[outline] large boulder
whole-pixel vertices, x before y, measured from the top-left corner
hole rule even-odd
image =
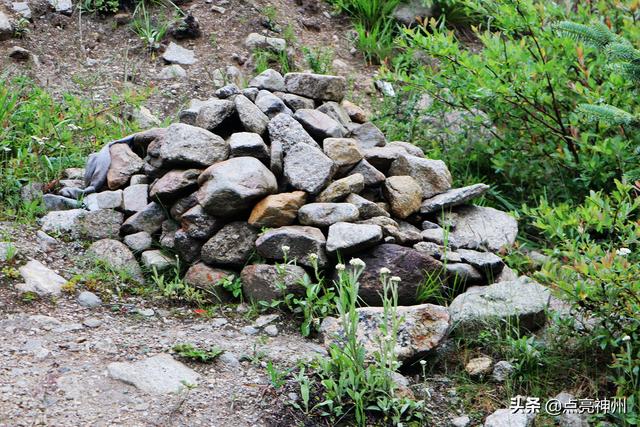
[[[248,220],[249,224],[259,227],[279,227],[293,224],[297,216],[299,209],[306,203],[306,193],[302,191],[296,191],[289,193],[283,193],[267,196],[255,205]]]
[[[385,197],[389,203],[392,213],[396,216],[403,219],[418,211],[420,208],[422,197],[422,190],[416,180],[409,176],[391,176],[385,180],[383,189]]]
[[[371,247],[375,245],[381,241],[383,237],[382,229],[379,225],[365,224],[354,224],[346,222],[337,222],[329,227],[326,248],[328,253],[333,254],[338,252],[345,255],[355,253]]]
[[[449,306],[452,322],[454,327],[464,331],[475,331],[507,321],[525,331],[534,331],[544,325],[546,318],[546,312],[550,299],[550,291],[545,287],[523,276],[517,280],[501,282],[482,287],[473,287],[456,297]]]
[[[463,204],[471,200],[484,194],[489,188],[489,186],[481,183],[460,188],[452,189],[424,200],[421,207],[420,212],[424,214],[439,213],[445,209],[455,206]]]
[[[423,198],[429,198],[446,191],[450,189],[452,184],[452,177],[445,163],[440,160],[433,160],[415,156],[405,155],[401,155],[392,163],[388,173],[393,176],[410,176],[416,180],[422,189],[423,193]]]
[[[212,236],[202,248],[201,255],[202,260],[207,264],[216,265],[243,266],[255,251],[255,244],[258,234],[257,230],[246,222],[236,221],[228,224],[221,228],[217,233]]]
[[[265,258],[280,261],[284,261],[285,257],[289,260],[296,260],[297,263],[307,266],[313,265],[310,255],[317,256],[317,262],[319,266],[325,266],[327,259],[325,251],[326,240],[324,235],[318,228],[307,226],[294,226],[285,226],[266,231],[256,240],[256,247],[259,255]]]
[[[450,227],[449,237],[456,242],[458,247],[473,249],[482,248],[496,253],[503,247],[513,245],[517,236],[518,228],[516,219],[507,213],[490,207],[468,206],[455,207],[451,212],[446,212],[443,217],[437,218],[441,225]]]
[[[128,144],[121,143],[119,144],[114,144],[109,148],[111,160],[107,175],[107,184],[109,189],[114,190],[125,186],[133,175],[141,171],[144,165],[144,161],[132,151]]]
[[[321,227],[327,227],[338,222],[351,222],[357,220],[359,216],[359,211],[354,205],[347,203],[310,203],[301,207],[298,212],[298,216],[300,224]]]
[[[411,306],[397,306],[397,316],[403,319],[397,332],[397,339],[394,351],[398,360],[407,363],[424,357],[447,337],[450,327],[449,315],[445,307],[429,304]],[[358,326],[356,339],[363,345],[368,360],[373,360],[375,352],[380,351],[379,343],[381,339],[388,339],[388,336],[384,336],[381,327],[384,317],[384,309],[380,307],[364,307],[355,309],[358,313]],[[326,317],[320,328],[326,348],[333,344],[340,346],[344,345],[342,337],[344,332],[340,319],[332,317]]]
[[[202,128],[182,123],[177,123],[169,126],[166,130],[163,140],[160,145],[158,153],[164,167],[181,167],[188,166],[201,167],[206,167],[226,159],[229,155],[229,146],[222,138]]]
[[[304,292],[304,287],[300,284],[306,274],[305,270],[301,267],[288,264],[281,267],[263,264],[255,264],[246,266],[242,271],[241,276],[244,296],[251,301],[270,301],[276,299],[281,299],[288,294],[293,294],[302,295]]]
[[[343,138],[347,132],[345,128],[338,122],[326,114],[318,110],[310,109],[299,109],[294,113],[294,118],[299,121],[308,133],[313,137],[320,141],[322,141],[327,138]]]
[[[374,306],[381,305],[382,285],[380,281],[380,269],[385,268],[390,269],[392,275],[402,279],[398,285],[398,296],[400,305],[413,305],[417,303],[417,290],[428,279],[435,281],[443,280],[445,275],[442,263],[429,256],[410,248],[394,244],[381,244],[364,253],[360,257],[366,266],[360,280],[360,289],[359,294],[365,303]]]
[[[339,102],[343,99],[346,89],[346,79],[341,76],[332,76],[307,73],[288,73],[284,76],[285,80],[286,91],[291,93],[309,98],[322,100],[335,101]]]
[[[322,190],[329,182],[335,171],[335,167],[333,161],[329,158],[319,149],[310,145],[302,143],[298,143],[288,150],[284,158],[284,175],[288,183],[295,189],[305,191],[312,194],[316,194]]]
[[[104,264],[108,267],[125,275],[130,277],[135,281],[139,283],[145,283],[140,266],[129,248],[119,241],[111,239],[104,239],[93,243],[88,249],[87,254],[95,260]]]
[[[197,194],[197,199],[200,205],[208,212],[215,216],[228,217],[249,209],[256,201],[277,191],[277,182],[273,173],[254,157],[237,157],[213,165],[206,169],[199,178],[200,188]]]

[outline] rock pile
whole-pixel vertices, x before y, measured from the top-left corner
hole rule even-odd
[[[453,179],[444,161],[428,158],[419,147],[400,141],[387,141],[383,133],[369,121],[367,111],[344,99],[347,87],[344,77],[299,73],[282,74],[269,69],[252,79],[245,90],[231,84],[218,89],[210,100],[194,100],[179,115],[180,123],[139,133],[131,141],[110,146],[111,162],[104,187],[79,202],[48,193],[44,201],[53,210],[42,219],[42,230],[68,233],[95,241],[90,252],[120,268],[129,268],[134,278],[143,280],[139,263],[143,268],[165,270],[177,262],[153,246],[173,250],[189,268],[184,279],[192,285],[212,290],[222,301],[230,296],[216,284],[224,276],[241,273],[245,297],[256,300],[281,297],[275,263],[296,259],[296,265],[286,266],[286,284],[291,292],[300,292],[299,280],[316,264],[330,276],[337,262],[359,256],[366,264],[360,287],[362,300],[373,306],[380,304],[380,268],[387,267],[400,278],[399,303],[406,306],[419,304],[417,293],[426,278],[437,279],[452,293],[459,293],[471,285],[486,285],[515,278],[495,252],[515,241],[518,223],[511,216],[496,209],[471,205],[470,201],[489,190],[484,183],[453,189]],[[439,312],[433,316],[434,329],[444,336],[440,322],[449,323],[449,316]],[[74,170],[62,184],[73,187],[85,186]],[[464,301],[456,304],[456,313],[487,314],[464,306]],[[468,300],[475,303],[483,298],[477,291]],[[425,318],[424,312],[413,310],[412,317]]]

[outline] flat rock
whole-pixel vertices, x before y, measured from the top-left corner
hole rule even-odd
[[[56,12],[67,15],[71,15],[73,11],[73,4],[71,0],[47,0],[49,4]]]
[[[361,125],[351,126],[351,131],[349,136],[357,141],[361,149],[367,149],[377,147],[382,147],[386,145],[386,139],[384,135],[374,124],[368,122]]]
[[[270,157],[269,149],[260,135],[255,133],[245,132],[238,132],[233,134],[228,138],[227,142],[230,148],[230,157],[254,157],[264,162],[268,161]]]
[[[199,169],[190,169],[184,170],[176,169],[168,172],[156,181],[151,187],[149,193],[149,197],[154,200],[157,200],[164,204],[175,200],[194,191],[198,186],[198,178],[201,172]]]
[[[134,363],[122,362],[115,362],[108,365],[107,370],[111,378],[130,384],[147,393],[158,394],[179,393],[187,386],[194,386],[198,384],[200,375],[183,364],[175,360],[169,354],[160,354]]]
[[[163,67],[159,72],[156,77],[157,80],[181,80],[187,78],[187,73],[184,68],[177,64],[173,64]]]
[[[344,96],[346,89],[346,78],[339,76],[333,76],[305,73],[288,73],[284,76],[285,80],[286,91],[291,93],[309,98],[323,100],[340,102]]]
[[[114,209],[121,208],[123,204],[123,190],[117,190],[115,191],[105,191],[98,193],[93,193],[86,196],[83,200],[85,205],[88,210],[93,211],[104,209]]]
[[[329,227],[326,248],[327,252],[331,254],[338,252],[341,254],[352,254],[371,247],[375,245],[381,241],[383,237],[382,229],[379,225],[359,224],[354,224],[346,222],[337,222]]]
[[[391,215],[377,204],[366,199],[362,197],[357,194],[352,193],[347,196],[344,201],[353,205],[359,210],[359,219],[369,219],[374,217],[383,216],[388,217]]]
[[[117,239],[119,236],[120,229],[124,220],[124,213],[111,209],[99,209],[101,210],[91,211],[84,215],[78,219],[78,229],[81,237],[91,241],[106,239]]]
[[[327,259],[325,251],[326,240],[324,235],[318,228],[307,226],[302,226],[292,225],[269,230],[262,234],[256,241],[256,247],[259,254],[268,259],[279,261],[283,261],[285,258],[283,247],[288,248],[286,256],[287,260],[294,260],[301,265],[312,266],[313,262],[309,256],[314,253],[317,257],[317,262],[319,266],[325,266]]]
[[[105,264],[112,269],[126,274],[139,283],[143,283],[144,281],[141,268],[130,249],[122,243],[116,240],[110,239],[104,239],[93,243],[87,251],[87,254],[95,260]]]
[[[445,209],[463,204],[484,194],[489,188],[489,186],[484,184],[476,184],[469,186],[460,188],[452,189],[424,200],[421,207],[420,212],[424,214],[439,213]]]
[[[350,193],[359,193],[364,190],[365,185],[364,182],[364,178],[361,174],[357,173],[335,181],[325,188],[315,199],[319,202],[337,202],[345,199]]]
[[[493,361],[490,357],[486,356],[481,356],[470,359],[465,366],[465,370],[469,376],[474,377],[481,377],[489,374],[492,370],[493,365]]]
[[[149,184],[132,184],[123,190],[122,207],[125,212],[130,213],[136,213],[144,210],[149,203],[148,197],[149,193]]]
[[[39,220],[42,229],[45,233],[52,234],[66,234],[72,236],[78,236],[78,227],[79,219],[88,213],[86,210],[80,209],[70,209],[72,210],[58,211],[51,211]]]
[[[507,213],[490,207],[468,206],[459,206],[444,214],[444,219],[438,217],[438,221],[451,226],[450,237],[455,240],[459,247],[474,249],[483,248],[496,253],[503,247],[513,245],[517,236],[518,228],[516,219]]]
[[[396,356],[400,362],[410,362],[425,356],[447,337],[450,327],[449,315],[445,307],[429,304],[422,304],[413,306],[397,306],[397,315],[403,318],[397,334],[397,344],[394,349]],[[385,310],[381,307],[363,307],[356,309],[358,316],[357,340],[363,345],[368,359],[373,359],[375,352],[379,351],[379,341],[384,338],[381,331],[381,326]],[[327,348],[332,344],[343,345],[340,338],[344,333],[340,319],[328,316],[323,322],[321,328],[324,343]]]
[[[323,141],[323,151],[335,164],[338,169],[338,172],[345,172],[354,166],[363,159],[363,154],[355,140],[351,138],[328,138]]]
[[[273,94],[280,97],[291,110],[296,111],[299,109],[312,109],[315,107],[315,103],[313,99],[308,98],[293,94],[280,92],[277,92]]]
[[[299,121],[307,132],[318,141],[322,141],[327,138],[341,138],[345,136],[347,132],[345,128],[338,122],[326,114],[318,110],[310,109],[299,109],[294,113],[294,118]]]
[[[521,412],[513,414],[511,409],[499,409],[487,417],[484,424],[484,427],[531,427],[534,425],[534,421],[536,417],[535,413],[526,414]]]
[[[207,264],[216,265],[243,266],[247,262],[255,250],[255,242],[258,236],[258,231],[246,222],[240,221],[228,223],[210,238],[202,248],[201,255],[202,260]]]
[[[550,298],[550,290],[524,276],[516,280],[497,283],[488,286],[471,288],[464,293],[456,297],[449,306],[451,317],[454,327],[464,330],[478,330],[496,321],[510,320],[526,331],[533,331],[544,325],[546,318],[546,311]]]
[[[175,266],[176,264],[176,259],[169,256],[165,254],[159,250],[149,250],[141,253],[141,264],[145,267],[150,271],[155,270],[159,272],[163,272]]]
[[[41,296],[57,296],[61,294],[62,288],[68,281],[38,261],[36,260],[31,260],[26,264],[19,268],[19,272],[25,282],[20,284],[15,287],[22,292],[33,292]]]
[[[50,194],[44,194],[42,198],[45,206],[46,212],[55,211],[75,209],[79,208],[80,204],[77,200],[70,198],[58,195]]]
[[[254,87],[260,90],[265,90],[273,92],[278,91],[285,91],[285,84],[284,77],[277,71],[272,69],[268,69],[252,78],[249,82],[248,87]]]
[[[303,127],[302,125],[291,116],[287,114],[278,114],[268,123],[268,133],[272,146],[279,143],[282,147],[282,151],[287,151],[293,146],[300,143],[307,144],[314,147],[319,148],[319,146],[316,142]]]
[[[284,175],[288,183],[295,189],[305,191],[312,194],[317,194],[328,184],[335,171],[335,167],[333,161],[329,158],[319,149],[310,145],[302,143],[298,143],[288,150],[284,158]]]
[[[193,50],[187,49],[171,41],[169,45],[166,49],[162,55],[162,57],[166,62],[175,64],[186,65],[190,65],[195,64],[196,60]]]
[[[151,202],[142,210],[129,217],[123,224],[121,230],[124,235],[136,233],[142,231],[152,234],[161,229],[163,221],[167,218],[161,205],[155,202]]]
[[[418,211],[420,208],[423,192],[420,186],[416,180],[409,176],[391,176],[385,180],[383,190],[386,200],[389,202],[392,213],[396,216],[403,219]]]
[[[182,123],[176,123],[171,125],[167,128],[161,145],[159,151],[159,156],[164,167],[206,167],[218,162],[222,161],[228,158],[229,154],[229,146],[222,138],[202,128]]]
[[[422,149],[414,144],[402,141],[392,141],[387,144],[388,147],[393,148],[401,148],[406,151],[410,155],[420,157],[424,157],[424,153]]]
[[[149,233],[145,232],[140,232],[125,236],[124,242],[132,251],[137,252],[141,252],[151,248],[153,241],[152,237]]]
[[[250,33],[245,40],[245,47],[252,51],[257,49],[268,50],[278,53],[286,50],[286,41],[281,38],[268,37],[257,33]]]
[[[254,103],[243,95],[239,95],[234,98],[235,107],[240,120],[243,126],[246,131],[256,133],[262,135],[266,131],[269,121],[269,117],[262,112]]]
[[[299,224],[320,227],[327,227],[338,222],[351,222],[357,220],[359,216],[359,211],[354,205],[347,203],[310,203],[301,207],[298,212]]]
[[[259,227],[266,227],[270,228],[284,226],[293,224],[298,214],[299,209],[303,206],[306,201],[306,193],[302,191],[295,191],[290,193],[283,193],[267,196],[255,205],[248,220],[249,224]]]
[[[306,275],[305,270],[299,266],[289,264],[281,266],[281,272],[277,266],[264,264],[254,264],[244,267],[241,273],[241,277],[243,285],[243,294],[251,301],[269,301],[282,298],[284,294],[293,294],[300,295],[304,293],[304,288],[300,283]]]
[[[496,277],[501,273],[505,265],[501,258],[493,253],[489,252],[482,252],[464,249],[458,249],[457,252],[460,256],[462,261],[476,268],[492,281]]]
[[[440,160],[433,160],[415,156],[405,155],[401,155],[390,165],[389,174],[393,176],[410,176],[416,180],[422,189],[423,194],[423,198],[429,198],[446,191],[450,189],[452,184],[452,177],[445,163]]]

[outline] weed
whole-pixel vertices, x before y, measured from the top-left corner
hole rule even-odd
[[[270,359],[267,363],[266,370],[270,380],[271,384],[275,389],[279,389],[283,387],[286,383],[285,378],[291,373],[291,369],[285,370],[279,370]]]
[[[230,293],[234,297],[232,298],[238,299],[242,302],[242,282],[240,277],[232,274],[232,275],[227,276],[220,280],[215,286],[220,286]]]
[[[191,344],[185,343],[181,344],[177,344],[172,347],[172,350],[179,356],[186,359],[196,361],[202,363],[211,363],[225,351],[216,347],[210,348],[206,350],[198,348]]]
[[[131,25],[133,32],[137,34],[140,39],[149,51],[155,51],[160,47],[160,43],[165,37],[169,27],[169,22],[163,19],[158,22],[158,19],[151,17],[146,8],[144,2],[140,2],[134,12],[134,18],[132,21]]]
[[[181,277],[181,272],[179,262],[177,262],[173,270],[165,274],[160,274],[154,266],[151,275],[151,279],[156,289],[162,297],[175,301],[180,301],[195,304],[202,307],[206,302],[204,291],[195,288],[186,283]]]
[[[257,49],[253,51],[254,66],[256,73],[260,73],[269,68],[275,67],[280,69],[283,74],[293,71],[293,66],[287,53],[286,50],[275,52],[264,49]]]
[[[313,71],[314,73],[321,74],[330,74],[332,70],[332,62],[334,54],[333,50],[329,48],[310,48],[305,46],[302,50],[305,59],[308,65]]]

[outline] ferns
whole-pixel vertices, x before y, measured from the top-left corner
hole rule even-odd
[[[592,26],[589,26],[568,21],[562,21],[553,26],[561,34],[577,41],[581,41],[588,44],[601,49],[605,48],[608,44],[612,43],[616,40],[617,36],[610,31],[608,27],[602,24],[596,24]]]
[[[640,126],[640,118],[633,115],[625,111],[611,105],[605,104],[594,105],[590,104],[580,104],[577,109],[593,120],[600,120],[611,125]]]

